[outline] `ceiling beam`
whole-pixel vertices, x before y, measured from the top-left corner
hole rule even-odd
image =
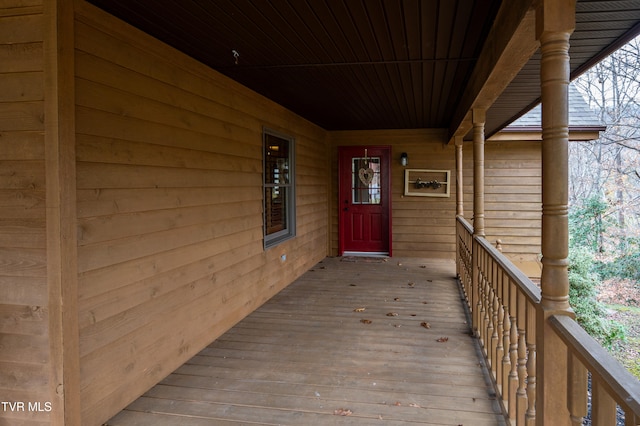
[[[465,136],[472,128],[468,113],[473,109],[478,108],[488,110],[495,101],[536,51],[540,45],[535,36],[535,15],[534,0],[512,0],[503,2],[477,63],[465,89],[464,94],[453,116],[449,130],[449,142],[453,141],[456,136]]]

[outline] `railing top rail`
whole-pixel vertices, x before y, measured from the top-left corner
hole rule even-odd
[[[469,234],[473,234],[473,228],[469,223],[469,222],[465,220],[463,216],[457,215],[459,216],[456,216],[457,221],[464,227]]]
[[[516,283],[530,301],[535,304],[540,303],[541,297],[541,290],[519,269],[503,254],[490,244],[485,238],[476,236],[475,239],[481,247],[489,253],[489,254],[502,268],[506,272],[510,279]]]
[[[640,382],[616,360],[571,317],[563,315],[554,315],[549,318],[549,322],[558,335],[592,374],[596,378],[603,384],[614,399],[622,406],[628,407],[636,416],[640,416]]]

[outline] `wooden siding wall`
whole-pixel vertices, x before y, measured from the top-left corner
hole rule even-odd
[[[49,372],[49,353],[46,265],[46,236],[44,128],[43,25],[42,1],[8,0],[0,3],[0,320],[0,400],[11,402],[39,402],[52,401],[48,392]],[[0,424],[46,424],[51,413],[28,411],[28,405],[24,412],[0,409]]]
[[[327,255],[328,133],[91,6],[83,3],[76,13],[77,172],[80,351],[83,425],[99,425]],[[266,251],[262,239],[262,133],[263,125],[296,137],[297,237]]]
[[[337,190],[338,178],[337,164],[338,146],[363,145],[391,145],[392,211],[393,256],[404,257],[443,258],[453,259],[455,255],[455,150],[453,145],[445,145],[446,131],[438,129],[431,130],[396,130],[374,131],[331,132],[332,147],[331,240],[331,251],[333,255],[338,255],[338,194]],[[407,151],[409,162],[407,168],[450,170],[452,183],[450,197],[446,198],[404,196],[404,168],[400,163],[400,154]]]
[[[541,145],[539,141],[486,141],[485,146],[485,228],[487,240],[495,246],[496,240],[501,239],[503,253],[527,274],[533,277],[539,276],[540,270],[538,259],[541,249],[541,209],[542,205],[541,184]],[[464,217],[471,221],[473,214],[473,151],[471,143],[464,143]]]

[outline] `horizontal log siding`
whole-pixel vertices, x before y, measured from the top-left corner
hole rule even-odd
[[[77,162],[79,309],[83,424],[94,425],[105,421],[327,255],[328,133],[140,32],[86,4],[81,4],[76,19]],[[297,237],[266,251],[262,239],[262,133],[263,125],[296,137]]]
[[[529,265],[526,272],[530,272],[531,267],[536,264],[541,250],[541,146],[539,141],[487,141],[485,145],[485,223],[486,239],[495,246],[496,240],[501,239],[503,253],[519,266]],[[473,215],[473,150],[470,142],[464,144],[464,215],[471,223]]]
[[[332,252],[335,256],[338,252],[338,168],[338,146],[361,145],[391,145],[392,213],[392,256],[454,259],[455,255],[455,146],[444,145],[446,133],[438,129],[431,130],[395,130],[373,131],[332,132],[332,159],[331,232]],[[404,196],[404,167],[400,165],[400,154],[407,151],[409,164],[406,168],[450,170],[452,183],[450,197],[446,198]]]
[[[49,372],[49,346],[46,269],[46,235],[44,130],[43,17],[41,1],[8,0],[0,3],[0,156],[1,160],[0,185],[0,348],[0,400],[12,402],[39,402],[52,401],[48,392]],[[48,424],[50,414],[46,412],[0,410],[0,424]]]

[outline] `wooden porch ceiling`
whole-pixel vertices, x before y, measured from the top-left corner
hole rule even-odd
[[[265,0],[258,2],[247,0],[88,0],[96,5],[286,107],[328,130],[424,128],[449,128],[451,134],[459,133],[466,111],[472,106],[488,106],[486,132],[493,134],[535,105],[539,98],[539,57],[533,35],[532,0],[382,0],[360,1],[328,0]],[[640,31],[640,0],[577,0],[577,25],[572,40],[571,72],[574,76]],[[509,48],[498,42],[521,37],[521,45]],[[497,48],[504,54],[501,61],[486,56]],[[491,67],[497,67],[498,75],[492,73]]]
[[[150,425],[182,425],[186,426],[248,424],[334,425],[340,423],[354,425],[370,425],[383,420],[385,425],[506,425],[480,357],[476,339],[471,337],[455,276],[455,263],[443,260],[403,259],[375,262],[366,259],[347,263],[344,258],[327,258],[218,339],[107,423],[111,426]]]

